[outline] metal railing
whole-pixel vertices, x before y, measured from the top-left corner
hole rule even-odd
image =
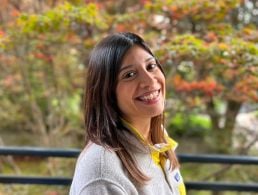
[[[80,151],[79,149],[63,149],[43,148],[21,147],[0,147],[0,155],[11,155],[26,156],[49,157],[56,157],[75,158],[79,155]],[[253,165],[258,165],[258,157],[246,156],[237,156],[219,155],[183,154],[179,154],[178,156],[181,163],[209,163],[230,164]],[[193,182],[187,181],[185,183],[187,190],[198,190],[221,191],[233,191],[258,192],[258,181],[251,183],[237,183],[215,182]],[[11,184],[29,184],[52,185],[70,185],[72,179],[65,177],[45,177],[37,176],[39,177],[31,176],[20,176],[0,175],[0,183]]]

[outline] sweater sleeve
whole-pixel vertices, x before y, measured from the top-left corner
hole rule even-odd
[[[94,194],[109,195],[127,195],[127,194],[125,190],[120,184],[116,183],[113,181],[106,179],[97,179],[92,181],[82,188],[78,195],[90,195]]]

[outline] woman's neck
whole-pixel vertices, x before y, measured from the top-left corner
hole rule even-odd
[[[150,127],[151,119],[140,119],[135,120],[130,120],[128,121],[133,127],[137,129],[137,131],[141,134],[144,139],[145,140],[150,141]]]

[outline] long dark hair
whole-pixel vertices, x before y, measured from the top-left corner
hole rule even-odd
[[[116,93],[117,79],[119,70],[124,56],[129,49],[135,45],[140,46],[154,57],[154,56],[150,49],[141,37],[133,33],[126,32],[128,33],[118,33],[108,36],[98,43],[93,50],[90,56],[87,73],[85,97],[85,116],[86,138],[86,143],[91,142],[95,143],[111,150],[115,151],[132,178],[139,184],[143,184],[150,179],[150,178],[140,171],[133,157],[124,145],[119,137],[123,136],[122,132],[127,129],[123,125],[120,118],[122,116],[117,104]],[[165,141],[163,125],[164,121],[163,113],[160,115],[152,118],[151,123],[151,138],[153,143],[160,143]],[[164,156],[164,158],[169,159],[173,168],[177,166],[178,164],[176,157],[173,151],[168,151]],[[157,63],[162,72],[163,71],[161,66],[157,59]]]

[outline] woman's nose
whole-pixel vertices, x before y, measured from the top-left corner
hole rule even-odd
[[[144,70],[140,76],[140,87],[144,88],[146,87],[150,87],[154,85],[156,80],[156,78],[149,72],[145,72]]]

